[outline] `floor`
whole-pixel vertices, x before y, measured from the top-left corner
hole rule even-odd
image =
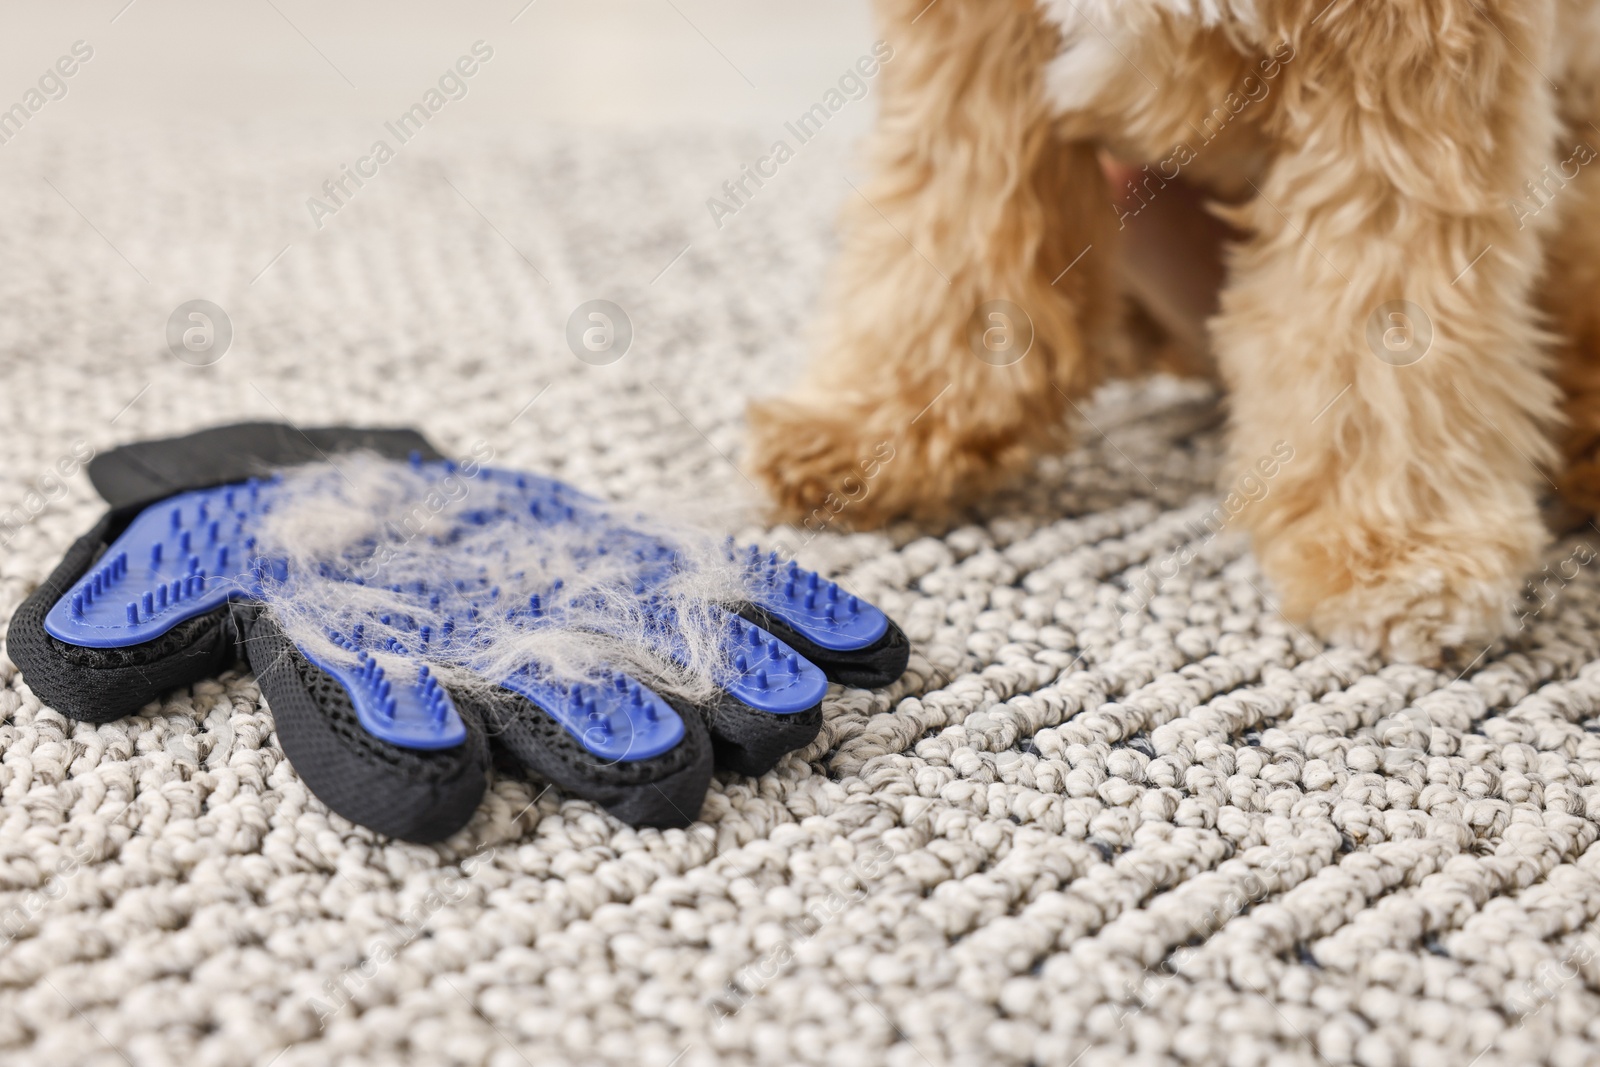
[[[1101,395],[1076,448],[957,528],[818,535],[800,555],[885,607],[915,642],[910,670],[888,690],[833,690],[822,736],[762,779],[722,776],[690,831],[635,831],[538,783],[502,775],[468,829],[438,847],[395,844],[328,813],[284,761],[253,676],[239,670],[101,728],[64,720],[0,654],[0,1060],[22,1064],[926,1064],[1587,1064],[1599,1046],[1600,585],[1586,569],[1459,677],[1322,648],[1282,618],[1244,545],[1198,526],[1215,501],[1216,401],[1204,388],[1166,380]],[[77,39],[93,42],[64,99],[48,102],[0,151],[0,427],[0,625],[100,509],[74,461],[122,441],[241,418],[416,424],[451,453],[485,441],[502,465],[541,470],[617,498],[692,499],[732,533],[769,540],[741,464],[745,400],[781,390],[800,364],[850,160],[849,110],[720,227],[705,204],[871,41],[858,5],[509,3],[322,13],[284,0],[227,9],[120,1],[58,8],[0,39],[15,96]],[[634,323],[633,347],[607,366],[576,359],[563,334],[571,309],[595,297],[618,302]],[[404,144],[384,129],[480,39],[494,48],[469,88]],[[224,309],[231,343],[182,359],[166,334],[174,310],[199,297]],[[394,157],[335,199],[323,189],[389,137]],[[1174,555],[1193,558],[1152,598],[1136,593],[1141,573]],[[1582,541],[1552,547],[1553,568]]]

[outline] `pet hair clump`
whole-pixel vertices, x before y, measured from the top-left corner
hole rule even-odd
[[[359,632],[386,672],[412,679],[422,664],[457,692],[501,684],[527,669],[556,682],[597,682],[621,670],[669,697],[696,704],[710,702],[731,673],[727,609],[757,598],[746,567],[723,539],[689,524],[619,509],[539,479],[476,470],[472,477],[452,465],[397,462],[359,453],[286,472],[259,533],[259,552],[274,564],[262,569],[262,598],[288,637],[314,658],[336,663],[353,662],[341,638]]]

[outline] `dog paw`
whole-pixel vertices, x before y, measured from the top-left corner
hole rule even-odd
[[[777,519],[812,526],[869,528],[899,517],[940,520],[971,499],[998,488],[1025,466],[1041,445],[1020,431],[982,431],[956,425],[931,403],[917,403],[915,397],[895,397],[872,407],[823,404],[813,400],[788,399],[753,403],[749,411],[751,472],[769,487]]]
[[[1512,628],[1520,590],[1546,535],[1535,517],[1515,523],[1485,521],[1473,530],[1379,533],[1372,529],[1279,537],[1258,548],[1263,567],[1282,597],[1285,616],[1304,623],[1327,641],[1356,647],[1389,660],[1435,666],[1477,656]]]
[[[873,526],[888,520],[907,502],[898,499],[890,467],[905,463],[904,443],[873,430],[870,421],[814,404],[790,401],[771,401],[752,404],[749,411],[751,471],[770,491],[777,520],[812,526],[829,525]]]

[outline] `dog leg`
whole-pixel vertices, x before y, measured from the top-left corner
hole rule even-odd
[[[1546,234],[1547,260],[1542,301],[1558,334],[1557,379],[1562,388],[1567,425],[1561,439],[1565,467],[1557,480],[1571,512],[1562,526],[1580,524],[1600,514],[1600,135],[1594,128],[1600,120],[1600,71],[1593,66],[1594,47],[1600,46],[1600,29],[1586,11],[1562,32],[1577,66],[1564,77],[1562,108],[1567,125],[1549,165],[1530,175],[1507,206],[1520,227]]]
[[[1214,333],[1224,377],[1232,391],[1231,474],[1235,479],[1292,449],[1263,497],[1237,511],[1289,617],[1326,637],[1401,659],[1432,663],[1448,648],[1475,655],[1508,625],[1519,586],[1546,538],[1536,503],[1554,450],[1546,435],[1558,407],[1529,293],[1542,265],[1536,235],[1519,227],[1506,201],[1550,159],[1555,112],[1537,67],[1550,49],[1549,4],[1506,1],[1482,5],[1464,1],[1414,9],[1397,6],[1288,4],[1308,20],[1321,7],[1327,17],[1282,30],[1297,36],[1294,61],[1285,66],[1279,155],[1236,220],[1252,237],[1237,250]]]
[[[1119,308],[1113,272],[1115,213],[1093,148],[1057,140],[1044,84],[1044,67],[1059,49],[1058,35],[1026,0],[879,0],[878,9],[895,54],[884,66],[880,121],[872,147],[873,178],[847,199],[842,246],[818,355],[795,393],[751,407],[753,469],[769,484],[782,518],[815,516],[861,526],[905,514],[936,516],[1014,475],[1042,449],[1060,446],[1066,397],[1083,393],[1095,377],[1085,338],[1112,337]]]

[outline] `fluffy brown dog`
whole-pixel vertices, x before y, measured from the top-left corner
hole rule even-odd
[[[1538,497],[1560,479],[1569,498],[1593,509],[1600,491],[1600,179],[1584,171],[1600,138],[1600,3],[1577,0],[876,0],[893,59],[885,65],[871,181],[852,195],[820,353],[798,393],[752,407],[753,461],[788,517],[809,514],[887,440],[895,451],[845,518],[857,523],[945,514],[1026,470],[1040,451],[1059,448],[1070,401],[1085,394],[1121,360],[1117,247],[1129,210],[1114,207],[1097,154],[1144,162],[1137,196],[1152,203],[1177,176],[1215,189],[1239,233],[1210,341],[1230,397],[1230,483],[1287,444],[1294,451],[1265,496],[1239,514],[1288,615],[1331,639],[1422,662],[1501,633],[1546,536]],[[989,323],[1028,329],[1034,340],[1022,358],[981,358]],[[1010,301],[1026,319],[996,319],[992,301]]]

